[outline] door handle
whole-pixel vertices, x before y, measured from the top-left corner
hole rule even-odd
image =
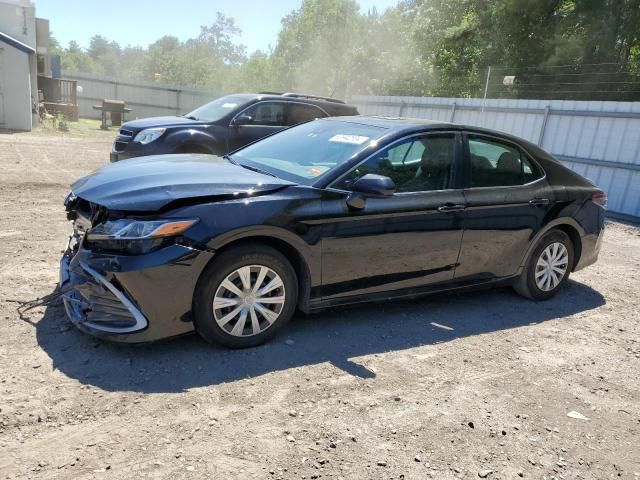
[[[550,202],[548,198],[535,197],[535,198],[529,201],[529,204],[533,206],[545,206],[549,204]]]
[[[466,208],[465,205],[459,204],[455,204],[448,202],[441,206],[436,209],[440,212],[451,212],[464,210]]]

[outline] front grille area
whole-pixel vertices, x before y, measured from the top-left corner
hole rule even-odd
[[[85,318],[85,322],[96,323],[114,328],[125,329],[134,327],[136,320],[126,306],[121,303],[113,294],[101,285],[94,282],[88,282],[79,286],[75,290],[76,295],[74,299],[82,310]]]
[[[118,151],[124,151],[126,148],[127,144],[126,142],[116,141],[114,143],[115,150]]]
[[[124,137],[133,137],[133,132],[125,129],[120,129],[119,132],[120,135]]]
[[[75,323],[88,328],[109,333],[131,333],[141,330],[147,326],[147,320],[137,308],[127,297],[102,275],[85,265],[77,265],[69,271],[69,285],[63,297],[67,315]]]

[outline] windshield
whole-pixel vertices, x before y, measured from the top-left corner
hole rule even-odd
[[[235,95],[231,95],[229,96],[224,96],[202,106],[185,115],[186,118],[211,122],[219,120],[237,108],[249,102],[247,97]]]
[[[253,144],[235,153],[232,157],[235,162],[268,172],[282,178],[304,184],[310,185],[332,169],[348,160],[355,154],[367,147],[386,132],[386,128],[335,120],[317,120],[291,128]]]

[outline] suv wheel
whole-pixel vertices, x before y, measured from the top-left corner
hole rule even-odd
[[[284,256],[271,247],[255,244],[232,248],[224,252],[209,265],[199,280],[194,297],[194,314],[196,329],[205,340],[232,348],[244,348],[259,345],[275,335],[291,318],[297,303],[297,279],[294,269]]]
[[[514,289],[521,295],[534,300],[543,300],[553,297],[564,285],[567,281],[574,262],[574,250],[572,242],[568,235],[560,230],[552,230],[543,236],[531,255],[523,272],[514,285]]]

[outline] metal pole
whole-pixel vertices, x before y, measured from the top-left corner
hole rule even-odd
[[[398,117],[403,117],[404,109],[405,111],[406,104],[403,99],[403,101],[401,103],[399,111]]]
[[[547,123],[550,112],[550,105],[546,105],[544,115],[538,142],[538,146],[542,146],[543,141]]]
[[[488,90],[492,66],[488,66],[486,81],[485,85],[483,101],[482,108],[482,112],[484,112],[484,109],[486,101]]]
[[[456,102],[453,102],[452,106],[451,107],[449,123],[453,123],[454,118],[455,116],[456,106]]]

